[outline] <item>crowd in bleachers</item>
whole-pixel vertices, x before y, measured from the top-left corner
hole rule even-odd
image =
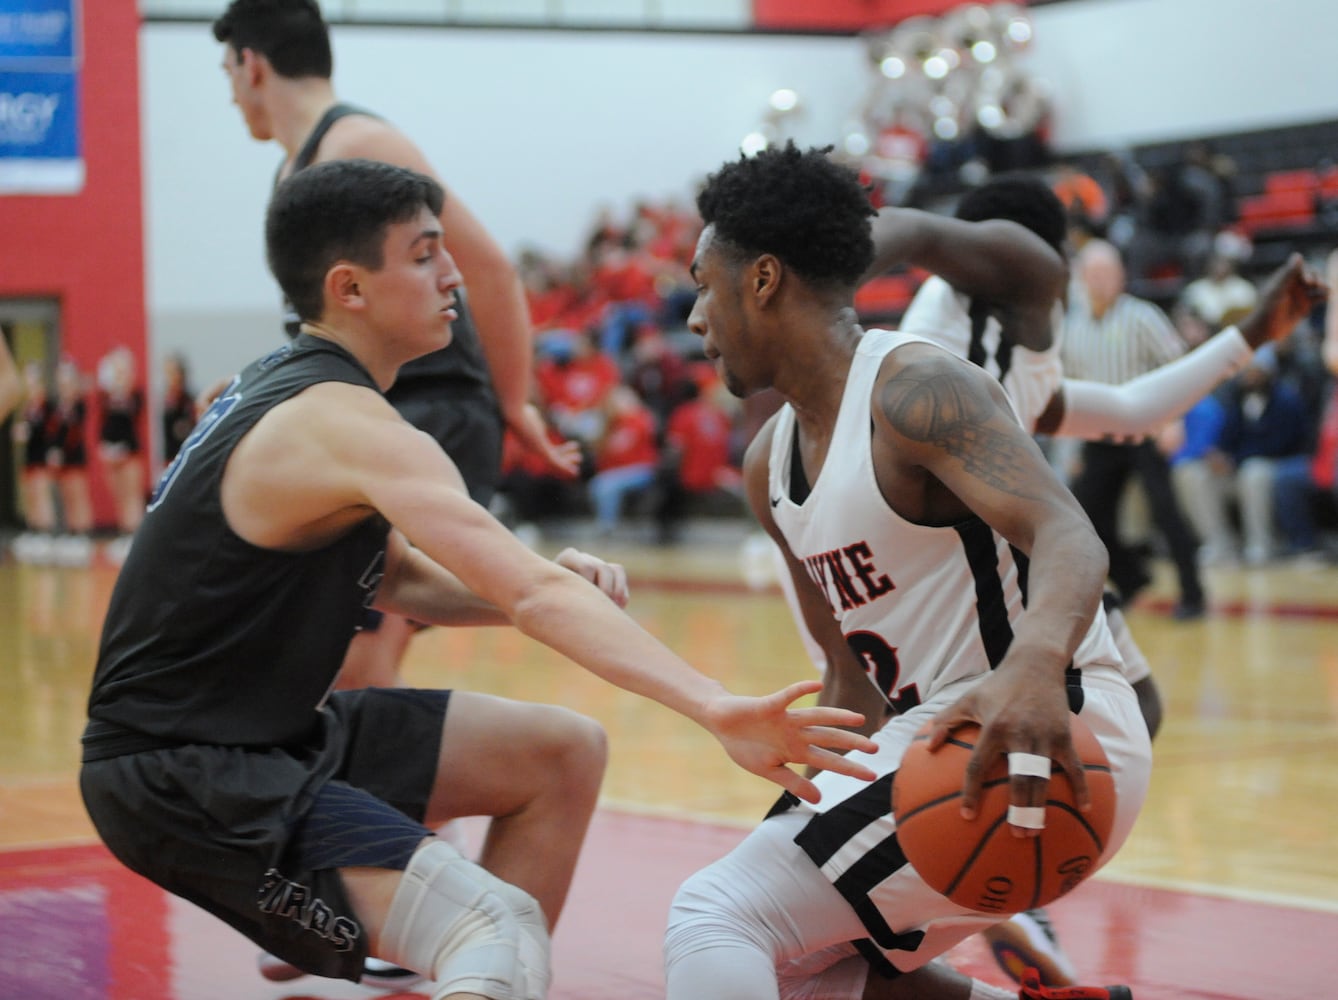
[[[1310,254],[1316,270],[1325,271],[1325,249],[1338,243],[1338,231],[1322,224],[1327,178],[1338,180],[1338,172],[1325,165],[1311,170],[1289,167],[1246,182],[1231,158],[1198,141],[1183,146],[1183,158],[1145,170],[1131,157],[1104,156],[1091,174],[1072,164],[1055,173],[1056,189],[1070,206],[1072,245],[1102,235],[1121,249],[1129,274],[1129,291],[1164,306],[1188,349],[1247,314],[1256,301],[1263,270],[1256,256],[1256,238]],[[1199,539],[1202,563],[1260,565],[1287,558],[1316,563],[1333,559],[1332,529],[1336,528],[1333,469],[1336,434],[1322,430],[1338,419],[1338,358],[1324,358],[1325,314],[1321,308],[1281,341],[1259,352],[1252,365],[1219,388],[1163,434],[1162,444],[1172,463],[1177,497]],[[1255,207],[1286,187],[1299,191],[1303,184],[1308,211],[1270,217]],[[1265,193],[1239,194],[1240,184]]]
[[[579,482],[552,479],[515,445],[506,450],[503,511],[514,524],[574,516],[593,517],[600,533],[613,532],[626,513],[655,527],[659,539],[673,539],[684,515],[695,509],[740,513],[739,462],[755,422],[726,392],[685,326],[694,291],[687,271],[700,225],[691,207],[640,203],[623,223],[608,209],[593,221],[583,252],[570,261],[531,251],[520,260],[536,330],[536,400],[560,435],[580,442],[586,459]],[[1114,242],[1126,260],[1130,292],[1163,306],[1189,348],[1246,313],[1257,297],[1257,282],[1278,260],[1277,244],[1321,254],[1338,242],[1338,226],[1327,228],[1325,205],[1338,186],[1338,170],[1321,162],[1306,170],[1279,160],[1273,173],[1248,173],[1216,143],[1192,142],[1142,155],[1104,152],[1038,168],[1069,207],[1073,245],[1095,236]],[[1317,556],[1325,551],[1325,533],[1338,525],[1333,498],[1333,452],[1338,446],[1338,401],[1322,355],[1322,310],[1164,435],[1184,505],[1203,543],[1203,560],[1260,563],[1285,555]],[[924,274],[894,273],[865,287],[856,303],[867,322],[894,326]],[[1308,212],[1271,217],[1256,206],[1282,189],[1307,191]],[[1257,499],[1266,491],[1268,530],[1260,529]],[[951,210],[941,188],[931,210]]]
[[[636,204],[624,225],[608,210],[595,219],[581,254],[569,261],[532,251],[522,254],[519,269],[528,294],[536,335],[535,402],[545,413],[556,434],[579,443],[584,456],[579,480],[559,480],[509,438],[503,459],[502,512],[515,524],[538,525],[547,520],[592,514],[599,534],[615,532],[625,511],[636,510],[654,524],[656,539],[670,542],[693,509],[739,511],[739,465],[743,446],[741,407],[725,390],[685,324],[696,293],[688,270],[700,227],[694,210],[673,205]]]

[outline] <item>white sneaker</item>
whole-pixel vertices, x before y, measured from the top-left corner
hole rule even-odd
[[[89,565],[92,558],[93,548],[92,543],[87,536],[79,535],[69,535],[56,538],[53,543],[53,560],[56,564],[69,567],[84,567]]]
[[[1015,981],[1020,983],[1023,972],[1030,967],[1038,971],[1042,985],[1048,987],[1063,987],[1077,985],[1076,969],[1060,947],[1055,932],[1043,910],[1035,909],[1016,914],[1009,919],[989,928],[984,935],[1000,968]]]
[[[21,563],[40,565],[49,564],[53,559],[55,541],[52,536],[42,533],[25,532],[17,537],[12,544],[12,551],[16,560]]]
[[[423,981],[424,977],[418,973],[392,964],[373,957],[369,957],[364,960],[364,969],[360,984],[388,991],[397,991],[406,990]]]

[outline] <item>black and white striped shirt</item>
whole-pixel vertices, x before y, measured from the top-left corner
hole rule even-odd
[[[1174,360],[1185,352],[1185,345],[1164,312],[1153,303],[1122,293],[1100,318],[1093,317],[1086,302],[1081,301],[1071,308],[1066,321],[1062,355],[1065,375],[1071,378],[1110,384],[1121,384]]]

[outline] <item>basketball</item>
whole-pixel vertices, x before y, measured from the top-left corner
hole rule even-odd
[[[1075,715],[1070,716],[1075,751],[1083,762],[1092,803],[1090,812],[1079,812],[1065,773],[1054,766],[1048,786],[1044,828],[1037,837],[1015,837],[1007,821],[1010,793],[1007,759],[1003,755],[984,777],[977,818],[966,821],[959,812],[965,768],[979,732],[979,726],[967,723],[954,729],[947,742],[934,753],[928,752],[929,726],[921,727],[905,754],[893,783],[892,804],[897,826],[897,838],[906,857],[928,885],[960,905],[989,913],[1010,914],[1047,904],[1073,889],[1095,869],[1112,829],[1115,816],[1116,790],[1107,757],[1091,730]]]

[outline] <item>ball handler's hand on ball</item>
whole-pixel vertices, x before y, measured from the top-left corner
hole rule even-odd
[[[957,903],[974,910],[1004,915],[1043,905],[1067,893],[1099,868],[1114,826],[1117,802],[1114,774],[1098,737],[1080,716],[1061,711],[1081,766],[1042,777],[1061,750],[1053,740],[1049,753],[1003,749],[1027,733],[1032,746],[1041,746],[1037,732],[995,715],[991,750],[982,741],[982,726],[960,717],[974,710],[965,698],[938,719],[931,719],[917,731],[903,755],[892,786],[892,806],[900,846],[907,860],[928,886]],[[936,750],[930,750],[931,741],[951,717],[955,722]],[[971,786],[971,817],[962,807],[965,784]],[[1074,776],[1083,782],[1085,806],[1078,806]],[[968,782],[966,773],[974,758],[979,772]],[[1050,706],[1032,702],[1037,711],[1050,712]],[[1042,690],[1058,687],[1052,677]],[[1043,829],[1032,821],[1043,820]]]
[[[960,807],[964,819],[976,818],[985,777],[1000,758],[1007,758],[1010,791],[1009,822],[1014,837],[1035,837],[1045,828],[1045,810],[1052,763],[1068,777],[1076,805],[1085,812],[1091,805],[1083,764],[1074,748],[1069,719],[1069,711],[1063,686],[1026,670],[997,670],[962,698],[935,717],[930,742],[931,751],[945,743],[954,727],[968,721],[980,724],[981,734],[967,765]]]

